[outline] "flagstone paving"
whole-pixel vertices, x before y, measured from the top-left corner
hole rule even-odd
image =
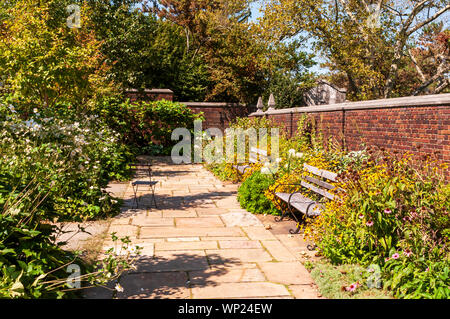
[[[109,226],[108,233],[116,232],[118,237],[129,236],[133,244],[144,247],[135,269],[123,275],[118,281],[125,291],[121,292],[93,289],[87,291],[86,298],[130,298],[134,299],[157,298],[301,298],[309,299],[318,298],[319,294],[308,272],[300,262],[301,255],[306,253],[305,244],[296,236],[288,235],[288,229],[280,229],[278,225],[272,230],[266,229],[267,223],[274,221],[262,216],[257,217],[240,208],[237,198],[237,185],[223,183],[200,165],[175,165],[166,160],[158,159],[153,162],[154,180],[158,181],[156,192],[157,209],[151,206],[151,192],[142,188],[138,194],[140,200],[138,209],[132,209],[133,192],[131,186],[123,190],[121,196],[124,200],[124,206],[121,214],[114,218]],[[104,249],[112,247],[112,241],[106,240],[103,245]],[[137,175],[134,180],[143,180],[144,176]]]

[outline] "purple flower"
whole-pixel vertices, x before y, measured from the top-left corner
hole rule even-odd
[[[399,254],[397,253],[394,254],[390,257],[393,259],[398,259],[399,258]]]

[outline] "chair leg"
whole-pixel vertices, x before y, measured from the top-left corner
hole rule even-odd
[[[157,205],[155,195],[155,187],[153,187],[155,186],[151,187],[152,193],[152,199],[156,209],[158,208]]]
[[[139,205],[139,200],[137,196],[138,189],[138,185],[133,185],[134,197],[134,202],[132,203],[136,203],[136,205],[135,209],[138,209]]]

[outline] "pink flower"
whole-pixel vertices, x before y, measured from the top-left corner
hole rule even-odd
[[[390,257],[393,259],[398,259],[399,258],[399,254],[397,253],[394,254]]]
[[[387,262],[391,259],[388,257],[386,259],[385,257],[385,262]]]
[[[412,252],[408,249],[406,249],[403,253],[406,257],[410,257],[412,254]]]
[[[370,227],[374,225],[374,222],[372,221],[368,221],[366,224],[366,226]]]
[[[427,267],[425,271],[428,272],[429,271],[429,267]]]
[[[358,217],[360,218],[358,219],[363,219],[364,217],[363,213],[362,215],[361,213]]]
[[[354,283],[352,284],[348,287],[346,287],[347,292],[348,291],[351,291],[352,292],[356,290],[359,285],[358,283]]]
[[[384,212],[386,214],[390,214],[393,212],[389,209],[385,209]]]

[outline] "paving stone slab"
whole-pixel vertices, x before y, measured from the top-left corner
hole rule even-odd
[[[214,299],[237,298],[260,297],[268,297],[285,296],[289,297],[291,296],[288,290],[282,285],[264,282],[256,282],[252,283],[219,283],[213,286],[209,285],[197,287],[192,287],[192,297],[196,299]]]
[[[169,242],[157,243],[154,248],[158,251],[166,251],[187,250],[196,250],[213,249],[217,249],[218,245],[216,241],[197,241],[183,242],[179,241],[181,242]]]
[[[280,261],[295,261],[297,260],[295,256],[285,247],[278,241],[268,240],[264,240],[263,239],[262,244],[275,259],[275,260]]]
[[[242,227],[242,228],[248,236],[250,239],[255,240],[277,240],[277,239],[270,231],[265,229],[264,227],[259,227],[256,226],[252,227]]]
[[[219,217],[199,217],[197,218],[175,218],[176,227],[225,227],[225,226],[222,221]]]
[[[131,237],[135,237],[137,236],[138,228],[137,226],[127,225],[111,225],[108,230],[108,232],[109,234],[115,232],[117,237],[121,238],[127,236]]]
[[[175,224],[175,219],[173,218],[163,218],[145,217],[147,218],[142,218],[136,219],[138,218],[132,218],[131,224],[137,226],[155,226],[153,227],[162,226],[174,226]]]
[[[220,268],[214,267],[211,269],[200,271],[194,271],[189,273],[190,280],[192,285],[205,285],[209,284],[214,285],[217,283],[249,282],[262,282],[266,280],[263,273],[257,268],[253,266],[249,268],[243,266],[241,267],[226,267]]]
[[[231,212],[224,214],[220,215],[227,227],[239,226],[263,226],[263,224],[259,221],[257,217],[256,217],[250,213],[246,212]]]
[[[289,288],[289,289],[296,299],[322,299],[318,297],[318,290],[310,285],[291,285],[287,287]]]
[[[258,248],[262,248],[262,247],[259,241],[241,240],[219,240],[219,245],[221,249],[247,249]]]
[[[271,261],[272,257],[263,249],[232,249],[210,250],[206,250],[207,255],[209,260],[211,264],[218,264],[237,263],[239,264],[253,262],[258,262]]]
[[[269,281],[283,284],[288,285],[309,285],[313,283],[313,281],[309,273],[305,268],[300,262],[267,262],[265,263],[258,263],[261,269],[266,276]]]
[[[129,274],[120,279],[120,283],[124,290],[123,292],[117,294],[118,299],[178,299],[185,299],[190,298],[190,293],[188,287],[186,286],[187,276],[185,272],[170,272],[168,273],[153,273]]]
[[[163,213],[163,217],[170,218],[180,218],[197,217],[197,213],[193,210],[164,210]]]
[[[227,228],[225,227],[220,227],[208,228],[204,227],[194,228],[187,228],[165,227],[142,227],[140,233],[140,238],[156,238],[173,237],[202,237],[215,236],[213,237],[222,236],[244,236],[244,234],[240,228],[232,227]]]
[[[170,242],[185,242],[200,241],[200,237],[179,237],[177,238],[167,238],[167,241]]]

